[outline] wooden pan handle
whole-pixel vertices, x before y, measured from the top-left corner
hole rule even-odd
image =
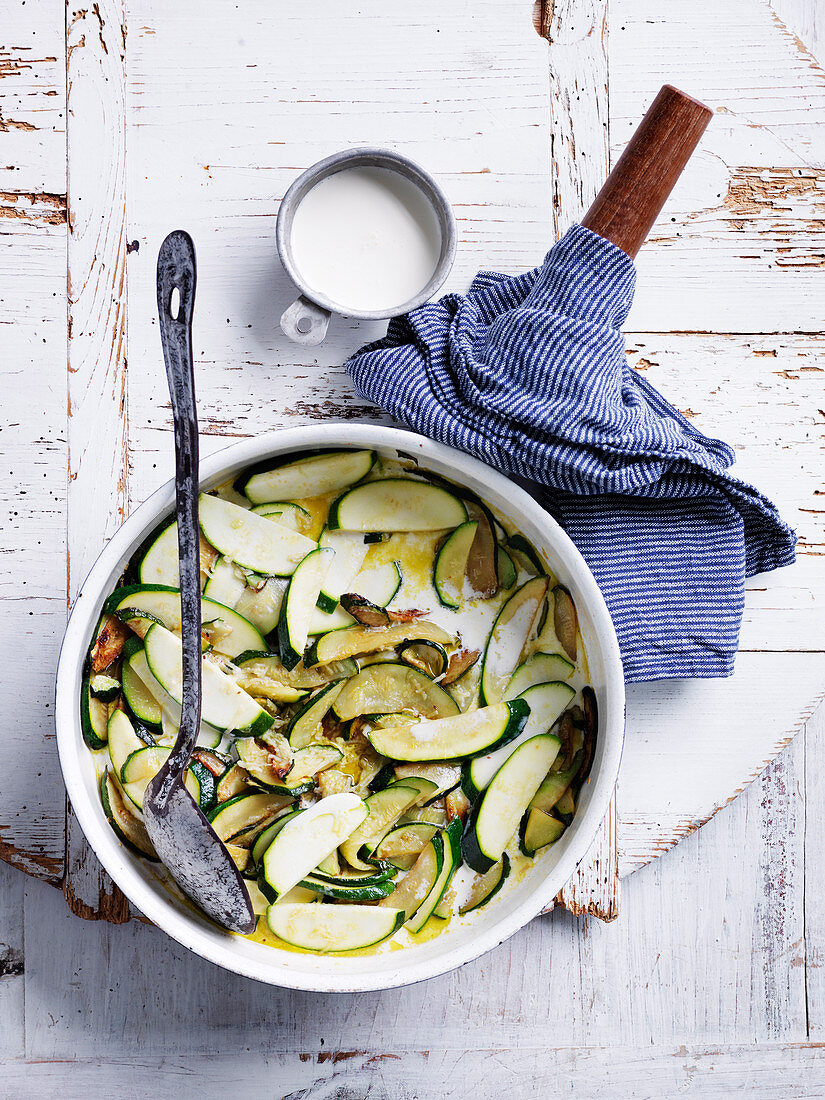
[[[584,218],[582,225],[615,244],[632,258],[636,256],[713,115],[713,111],[697,100],[669,85],[664,85],[659,92]]]

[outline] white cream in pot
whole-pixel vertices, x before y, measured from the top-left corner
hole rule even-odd
[[[292,221],[291,241],[294,263],[306,284],[344,308],[368,311],[390,310],[404,305],[425,287],[436,270],[441,250],[441,233],[436,213],[421,188],[395,171],[372,167],[352,167],[327,177],[311,188],[298,205]]]

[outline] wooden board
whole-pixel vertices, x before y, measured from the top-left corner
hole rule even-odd
[[[107,1096],[161,1087],[192,1098],[242,1082],[248,1097],[295,1096],[412,1100],[463,1095],[537,1097],[571,1088],[579,1098],[724,1097],[741,1093],[763,1100],[817,1096],[825,1092],[822,1062],[825,1019],[825,817],[825,707],[728,809],[669,853],[622,883],[622,918],[609,926],[558,912],[534,922],[500,950],[451,974],[410,989],[355,997],[281,993],[203,964],[153,928],[75,920],[59,892],[0,863],[0,1096]],[[63,808],[50,724],[51,678],[65,605],[65,298],[63,6],[58,0],[20,1],[6,8],[0,63],[0,190],[0,332],[4,338],[2,456],[9,459],[3,493],[3,546],[24,564],[22,593],[18,570],[0,573],[5,622],[21,624],[10,655],[25,673],[14,694],[3,680],[4,716],[4,765],[15,774],[0,775],[6,855],[48,878],[47,856],[62,860],[49,814]],[[773,336],[748,337],[734,273],[724,284],[732,310],[727,326],[746,333],[715,342],[715,334],[633,334],[632,358],[710,429],[760,454],[759,477],[770,477],[776,440],[803,440],[802,485],[791,467],[783,488],[812,540],[817,536],[815,502],[803,500],[819,455],[806,436],[819,430],[807,366],[822,366],[820,342],[788,335],[764,374],[750,375],[758,360],[773,359]],[[741,72],[760,43],[751,29],[771,15],[762,0],[719,4],[710,27],[695,0],[672,0],[637,23],[611,0],[610,55],[623,25],[637,69],[688,70],[704,71],[717,23]],[[759,637],[766,666],[773,668],[764,613],[783,646],[818,628],[807,585],[791,590],[784,582],[773,606],[771,591],[749,595],[751,650]],[[782,42],[794,34],[813,50],[822,9],[815,0],[772,0]],[[133,500],[168,474],[168,428],[144,433],[139,478],[131,467]],[[763,731],[761,716],[743,690],[725,699],[739,732],[769,748],[779,728]],[[798,61],[795,49],[772,56],[769,86],[742,91],[736,114],[744,118]],[[222,446],[248,365],[218,395],[225,424],[205,444]],[[311,396],[349,409],[340,372],[324,379],[322,360]],[[664,698],[657,718],[650,713],[647,739],[655,749],[674,714]],[[497,22],[489,19],[476,34],[484,57],[499,47]],[[297,383],[272,395],[292,401],[291,414],[309,414]],[[708,766],[693,771],[715,780],[715,741],[708,730]],[[584,78],[570,99],[587,116]],[[588,32],[573,27],[567,45],[575,52]],[[711,376],[717,353],[724,366],[721,391]],[[586,70],[571,57],[567,80]],[[40,826],[36,833],[21,830],[20,818]],[[685,819],[700,809],[691,793]],[[32,400],[28,380],[38,381],[37,401]],[[782,419],[759,425],[780,407]],[[791,86],[787,103],[804,97]]]
[[[729,1],[712,9],[719,26],[742,28],[760,59],[726,77],[721,44],[699,54],[682,48],[686,27],[710,15],[710,6],[676,17],[653,4],[595,0],[544,5],[542,41],[520,3],[476,5],[469,29],[464,13],[431,5],[413,14],[376,4],[369,37],[350,11],[330,3],[317,21],[315,46],[325,63],[308,71],[293,46],[305,32],[305,14],[296,8],[271,19],[254,3],[239,4],[231,32],[216,49],[214,29],[224,9],[214,0],[184,12],[149,0],[110,1],[67,15],[69,113],[70,411],[66,435],[62,380],[50,377],[43,421],[31,416],[25,375],[12,376],[19,426],[6,439],[12,456],[38,454],[44,482],[21,479],[8,498],[16,549],[26,569],[37,629],[24,630],[25,653],[40,653],[40,635],[59,636],[69,555],[70,594],[119,516],[172,473],[169,402],[158,398],[160,359],[154,315],[154,256],[167,229],[184,223],[197,238],[201,268],[196,344],[205,453],[240,436],[313,418],[375,417],[354,397],[340,362],[381,326],[337,320],[327,343],[308,357],[282,339],[276,320],[292,291],[276,263],[272,237],[278,199],[298,170],[336,148],[369,140],[405,149],[441,177],[456,207],[462,244],[450,287],[461,290],[479,266],[525,271],[586,204],[659,83],[668,78],[716,106],[717,119],[640,260],[640,285],[628,335],[631,361],[705,429],[735,443],[744,472],[772,495],[799,527],[804,555],[795,569],[751,582],[738,673],[728,682],[634,686],[618,803],[588,864],[562,898],[570,908],[609,917],[617,911],[617,875],[640,868],[708,818],[762,769],[808,716],[824,684],[822,524],[821,300],[822,124],[808,107],[823,103],[823,70],[768,8]],[[37,703],[12,732],[18,769],[0,788],[11,810],[1,832],[6,859],[54,882],[64,874],[69,902],[84,915],[125,916],[122,902],[99,874],[70,819],[64,841],[59,781],[48,726],[49,667],[27,660],[27,696]],[[61,287],[65,180],[56,175],[64,119],[49,94],[59,88],[59,41],[40,57],[10,62],[1,86],[12,86],[2,112],[29,178],[0,168],[4,213],[34,265],[29,299],[47,302],[46,286]],[[41,329],[60,362],[61,301],[33,320],[22,307],[11,336],[34,363]],[[88,524],[90,499],[100,526]]]

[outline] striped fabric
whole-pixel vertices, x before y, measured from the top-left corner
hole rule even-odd
[[[451,295],[391,321],[385,338],[360,350],[346,365],[360,394],[421,433],[470,453],[512,477],[535,495],[565,528],[592,569],[614,619],[628,681],[731,675],[743,610],[745,577],[794,562],[795,535],[764,496],[726,472],[735,459],[729,445],[701,434],[642,377],[629,367],[620,328],[630,310],[635,282],[635,265],[621,250],[580,226],[573,226],[534,272],[511,278],[485,271],[476,277],[467,296]]]

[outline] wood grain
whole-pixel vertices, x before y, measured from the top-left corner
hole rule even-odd
[[[63,95],[63,6],[54,1],[27,9],[20,4],[4,14],[4,46],[0,48],[0,125],[3,156],[0,160],[0,302],[0,343],[2,347],[2,420],[0,424],[0,459],[4,476],[0,490],[0,597],[6,629],[0,634],[0,663],[17,674],[0,677],[0,708],[11,717],[3,726],[5,773],[0,783],[3,810],[0,822],[0,858],[57,884],[62,873],[64,818],[62,784],[53,741],[53,671],[65,614],[66,392],[65,369],[65,103]]]
[[[396,1053],[349,1050],[262,1055],[237,1059],[215,1057],[195,1059],[184,1056],[156,1065],[146,1058],[136,1064],[96,1060],[66,1064],[21,1062],[6,1068],[8,1096],[19,1095],[33,1088],[43,1095],[68,1089],[76,1096],[121,1088],[125,1073],[138,1095],[157,1086],[183,1097],[197,1097],[205,1087],[218,1090],[236,1087],[239,1073],[244,1073],[244,1095],[250,1100],[270,1100],[275,1095],[297,1098],[326,1097],[349,1100],[368,1095],[371,1100],[459,1100],[470,1090],[479,1097],[499,1097],[518,1084],[519,1100],[541,1100],[562,1080],[577,1096],[645,1100],[651,1096],[720,1097],[741,1093],[759,1100],[789,1100],[818,1095],[825,1089],[825,1049],[815,1043],[733,1047],[690,1043],[644,1052],[635,1048],[487,1049],[467,1055],[458,1052],[422,1051],[400,1057]]]
[[[599,0],[586,3],[562,3],[543,9],[542,32],[549,42],[548,58],[550,78],[550,141],[554,234],[559,238],[572,223],[580,219],[608,175],[609,167],[605,121],[608,113],[608,95],[606,41],[606,5]],[[616,795],[590,851],[571,882],[560,893],[555,902],[575,914],[596,916],[609,921],[618,916],[618,851]]]
[[[68,378],[68,594],[70,603],[105,541],[125,518],[127,459],[126,370],[125,348],[126,316],[125,66],[126,16],[123,0],[102,0],[88,9],[67,9],[66,33],[68,189]],[[129,918],[128,902],[100,868],[67,803],[63,890],[71,910],[81,917],[122,922]]]

